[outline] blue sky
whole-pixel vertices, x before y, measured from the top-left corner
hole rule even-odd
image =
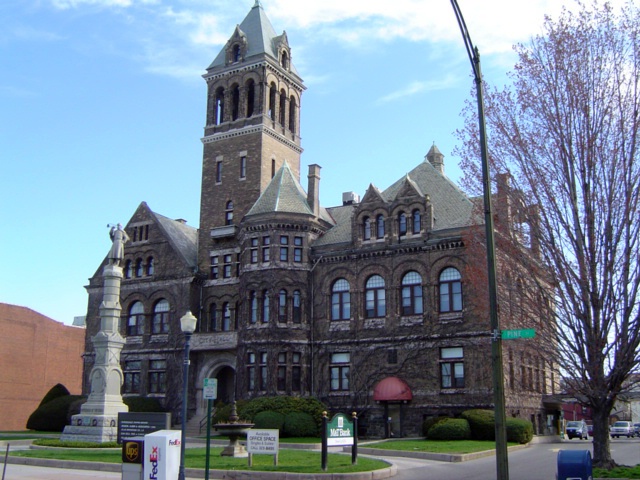
[[[202,74],[256,0],[3,0],[0,4],[0,210],[3,226],[0,230],[0,302],[25,306],[66,324],[86,312],[87,295],[84,288],[110,248],[107,223],[126,223],[142,200],[158,213],[198,226],[201,164],[206,91]],[[340,205],[342,192],[353,191],[363,196],[370,182],[383,189],[420,163],[434,141],[445,156],[445,171],[455,182],[459,177],[453,132],[462,126],[461,111],[466,100],[473,100],[471,70],[451,5],[448,0],[326,0],[314,2],[295,0],[263,0],[262,5],[277,32],[286,30],[292,50],[292,60],[307,85],[301,104],[302,164],[304,186],[308,164],[322,165],[320,195],[322,206]],[[458,0],[474,43],[481,51],[484,77],[492,84],[504,85],[515,60],[512,45],[542,31],[543,14],[557,15],[561,4],[555,0]]]

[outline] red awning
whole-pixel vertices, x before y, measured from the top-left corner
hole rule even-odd
[[[407,401],[412,399],[412,394],[408,385],[402,380],[396,377],[387,377],[379,382],[374,389],[374,395],[373,397],[375,401]]]

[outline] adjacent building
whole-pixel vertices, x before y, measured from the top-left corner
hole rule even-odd
[[[301,172],[300,113],[305,86],[292,61],[292,49],[286,33],[277,34],[260,4],[256,3],[203,75],[207,88],[199,229],[161,215],[142,202],[125,227],[131,240],[126,247],[121,297],[123,310],[122,333],[127,340],[121,356],[124,375],[123,395],[157,396],[173,411],[180,412],[182,336],[178,319],[190,309],[199,319],[192,343],[189,416],[201,417],[207,412],[201,394],[204,378],[218,378],[219,398],[226,401],[269,395],[314,395],[336,411],[360,413],[362,424],[368,435],[416,435],[425,416],[455,414],[467,408],[492,408],[489,319],[481,295],[486,295],[474,270],[483,257],[477,230],[483,228],[477,199],[469,198],[445,174],[444,156],[434,144],[416,166],[383,190],[371,185],[361,199],[355,192],[344,193],[342,206],[324,207],[319,202],[321,167],[313,164]],[[544,405],[542,396],[555,392],[555,367],[534,341],[504,343],[508,415],[532,419],[539,433],[546,432],[558,405]],[[98,310],[102,295],[102,265],[91,279],[88,287],[86,391],[91,367],[91,337],[99,330]],[[518,223],[517,206],[505,198],[510,185],[504,180],[496,196],[504,195],[497,214],[505,230]],[[535,246],[523,242],[521,254],[536,260]],[[544,311],[536,311],[538,328],[549,328]],[[505,326],[525,317],[514,314],[501,317]],[[512,298],[509,284],[500,298]],[[508,268],[508,253],[501,259]]]

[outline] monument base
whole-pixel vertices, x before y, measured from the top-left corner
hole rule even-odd
[[[89,415],[80,413],[72,416],[71,425],[66,425],[60,439],[63,441],[81,441],[101,443],[112,442],[117,442],[117,414],[113,415]]]

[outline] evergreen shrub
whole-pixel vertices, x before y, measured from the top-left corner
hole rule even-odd
[[[466,440],[471,438],[471,431],[469,423],[466,419],[460,418],[448,418],[434,424],[428,431],[428,438],[435,440]]]
[[[275,429],[282,430],[285,423],[285,416],[281,413],[273,411],[268,410],[257,413],[254,418],[253,423],[255,424],[254,428],[265,429]]]
[[[66,387],[62,384],[58,383],[51,388],[45,395],[40,402],[39,406],[41,406],[56,398],[64,396],[70,395],[70,393]]]
[[[275,397],[261,397],[250,400],[242,404],[238,403],[238,413],[240,418],[249,420],[253,422],[258,413],[264,411],[273,411],[278,412],[286,416],[290,412],[303,412],[312,416],[319,431],[322,421],[322,412],[328,409],[322,402],[313,397],[303,397],[277,396]]]
[[[428,438],[428,432],[431,427],[440,422],[446,419],[450,418],[451,417],[439,416],[430,416],[425,418],[422,424],[422,434],[423,436]]]
[[[283,437],[314,437],[318,436],[318,427],[313,417],[309,414],[305,412],[291,412],[285,415],[283,430]]]
[[[529,443],[533,437],[533,426],[530,420],[516,418],[506,418],[506,425],[507,441],[523,444]]]
[[[460,416],[468,421],[471,429],[471,438],[475,440],[495,440],[495,413],[491,410],[472,409],[465,411]]]
[[[123,398],[123,403],[129,407],[129,412],[165,412],[166,410],[157,398],[152,398],[140,396],[129,396]]]
[[[65,426],[69,424],[70,416],[69,414],[71,405],[76,401],[85,398],[79,395],[68,395],[58,397],[38,407],[29,417],[26,427],[30,430],[62,432]]]

